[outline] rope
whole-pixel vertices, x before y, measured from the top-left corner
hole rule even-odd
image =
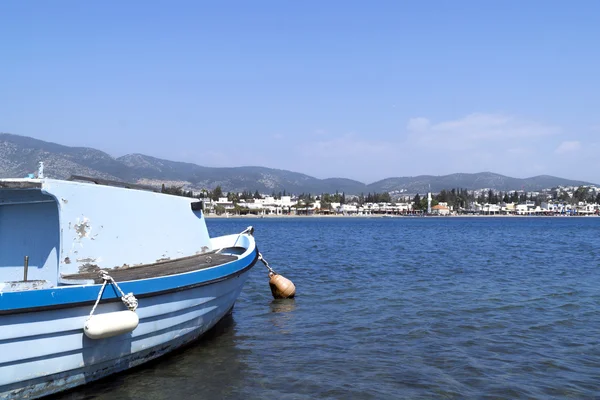
[[[277,275],[277,274],[269,265],[267,261],[259,251],[258,253],[258,260],[260,260],[265,266],[269,271],[271,273],[275,275]],[[254,231],[254,227],[250,226],[249,227],[239,234],[234,245],[234,247],[237,242],[237,241],[242,234],[246,234],[253,235]]]
[[[277,274],[269,265],[266,259],[264,259],[264,258],[260,252],[258,254],[258,260],[260,260],[265,266],[269,271],[272,274],[277,275]],[[250,226],[243,231],[239,234],[233,246],[235,246],[240,237],[244,234],[253,235],[254,231],[254,227]],[[215,253],[219,253],[224,249],[220,248],[222,249],[218,249]]]
[[[132,311],[136,310],[138,306],[138,301],[132,293],[125,294],[121,289],[116,282],[106,271],[100,270],[99,273],[100,277],[104,281],[101,288],[96,301],[92,309],[88,319],[92,317],[102,297],[105,288],[108,283],[113,284],[118,290],[121,294],[121,299],[127,308]]]
[[[268,262],[264,258],[260,252],[258,254],[258,260],[260,260],[270,272],[271,273],[275,275],[277,275],[277,273],[269,266]]]

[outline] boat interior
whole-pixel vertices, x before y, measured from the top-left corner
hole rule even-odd
[[[214,251],[172,260],[167,260],[150,264],[120,268],[115,268],[108,270],[115,281],[120,282],[160,277],[189,272],[213,267],[227,263],[238,259],[237,255],[233,254],[246,249],[240,248],[232,248],[230,249],[225,249],[220,252]],[[73,281],[92,281],[95,283],[102,283],[103,281],[99,275],[100,267],[91,267],[88,271],[76,274],[66,275],[61,276],[63,279]]]
[[[43,192],[39,181],[16,181],[2,180],[0,186],[0,284],[11,282],[12,289],[5,287],[0,292],[8,290],[30,290],[32,281],[43,283],[43,287],[51,287],[64,284],[79,284],[102,283],[98,270],[108,267],[91,263],[77,273],[68,274],[60,273],[61,235],[59,208],[56,198]],[[203,246],[203,252],[186,257],[158,260],[152,263],[136,265],[126,265],[106,269],[117,282],[152,278],[184,273],[214,267],[236,260],[246,249],[242,247],[231,247],[207,252]],[[191,203],[193,212],[201,216],[202,202]],[[87,180],[102,185],[114,184],[109,181],[97,181],[80,177],[73,177],[70,179]],[[130,185],[122,184],[122,187],[135,188]]]
[[[60,239],[60,231],[58,206],[54,198],[41,192],[41,190],[34,188],[25,189],[17,188],[3,188],[0,192],[0,281],[7,282],[24,281],[25,257],[28,257],[27,280],[47,281],[56,285],[59,259]]]

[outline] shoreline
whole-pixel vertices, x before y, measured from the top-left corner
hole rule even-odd
[[[238,219],[285,219],[308,218],[350,218],[354,219],[377,218],[392,218],[396,219],[407,218],[486,218],[563,218],[600,217],[600,215],[595,214],[587,215],[506,215],[474,215],[470,214],[460,215],[449,215],[445,216],[437,215],[388,215],[384,214],[362,215],[263,215],[226,215],[204,214],[204,217],[208,219],[227,219],[231,218]]]

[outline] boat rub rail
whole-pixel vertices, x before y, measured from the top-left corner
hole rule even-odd
[[[136,294],[137,299],[157,296],[170,293],[182,291],[211,284],[230,279],[235,276],[239,276],[253,267],[258,260],[258,251],[256,251],[251,263],[243,268],[229,274],[204,281],[150,292]],[[60,303],[49,305],[40,305],[31,307],[17,308],[13,308],[4,310],[0,309],[0,316],[5,315],[45,311],[94,305],[95,301],[95,299],[66,303]],[[121,301],[120,297],[102,298],[102,303],[119,302]],[[194,272],[200,270],[197,266],[189,272]],[[215,265],[211,265],[204,268],[207,269]],[[90,289],[98,286],[89,286]],[[228,256],[237,258],[235,256]],[[124,289],[125,291],[130,289]]]

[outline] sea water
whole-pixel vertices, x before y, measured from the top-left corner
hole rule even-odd
[[[267,271],[259,262],[254,268],[232,314],[205,337],[182,350],[129,372],[119,374],[59,396],[63,399],[308,399],[433,399],[600,398],[600,217],[467,218],[447,217],[360,218],[299,218],[248,218],[208,219],[211,236],[240,232],[252,224],[260,251],[275,270],[293,281],[298,291],[294,300],[273,300],[269,289]]]

